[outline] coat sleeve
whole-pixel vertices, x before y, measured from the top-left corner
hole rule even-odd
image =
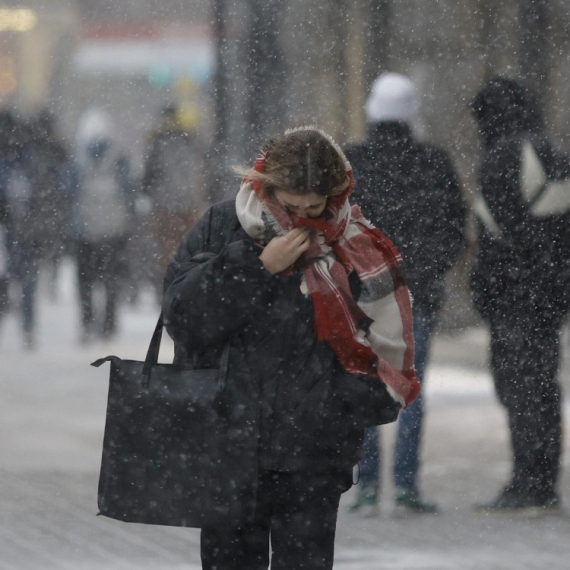
[[[265,269],[259,257],[260,249],[247,237],[221,245],[218,252],[212,245],[216,232],[228,232],[224,225],[222,209],[213,205],[184,238],[168,268],[164,282],[163,317],[168,332],[174,341],[188,350],[198,350],[224,341],[234,333],[255,322],[261,315],[272,299],[277,279]]]

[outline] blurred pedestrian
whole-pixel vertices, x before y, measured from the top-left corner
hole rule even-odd
[[[235,518],[201,530],[202,568],[209,570],[268,568],[271,548],[271,568],[323,570],[332,569],[337,512],[341,494],[351,486],[353,466],[358,459],[365,427],[395,420],[399,407],[412,401],[420,387],[414,375],[410,300],[399,267],[401,261],[393,245],[361,216],[359,209],[348,202],[353,180],[350,166],[339,147],[324,132],[311,128],[300,128],[270,141],[253,167],[243,172],[245,176],[236,199],[215,204],[184,238],[166,274],[163,309],[166,326],[175,343],[176,363],[213,366],[223,349],[230,350],[226,386],[220,406],[225,437],[213,454],[220,453],[221,461],[233,458],[223,471],[226,476],[210,483],[226,497]]]
[[[56,269],[64,251],[64,243],[65,239],[64,228],[65,221],[68,217],[68,203],[64,198],[60,187],[61,177],[61,170],[67,159],[66,150],[56,133],[55,118],[48,109],[43,109],[34,117],[30,121],[30,180],[35,198],[34,221],[38,232],[42,234],[41,253],[44,268],[48,270],[50,291],[55,296]]]
[[[491,366],[497,396],[507,412],[513,460],[510,480],[495,499],[479,507],[487,511],[545,511],[555,509],[561,504],[557,488],[562,443],[560,387],[557,378],[560,359],[559,334],[570,304],[570,185],[563,186],[558,181],[570,179],[570,158],[547,139],[534,98],[520,82],[507,77],[495,77],[483,85],[471,104],[484,144],[480,173],[481,192],[489,214],[480,225],[479,252],[473,271],[471,284],[475,305],[490,327]]]
[[[203,201],[204,173],[204,152],[192,116],[186,117],[184,110],[171,103],[162,110],[157,126],[150,137],[148,153],[146,158],[142,183],[142,192],[150,197],[152,203],[149,226],[157,248],[157,255],[154,280],[157,293],[162,296],[162,283],[167,265],[182,238],[197,220]]]
[[[31,141],[31,131],[29,123],[15,117],[9,110],[0,112],[0,176],[6,199],[6,227],[10,282],[19,288],[19,299],[18,306],[24,338],[24,345],[31,349],[36,346],[36,296],[40,264],[44,251],[42,226],[36,219],[46,207],[44,198],[33,183]]]
[[[130,179],[129,162],[115,138],[112,120],[106,112],[100,109],[88,109],[82,117],[78,125],[74,160],[67,165],[62,180],[63,190],[72,207],[67,232],[73,242],[81,311],[81,341],[86,342],[97,337],[109,338],[115,334],[117,326],[117,309],[122,282],[129,269],[125,251],[132,228],[133,210],[133,187]],[[95,302],[94,295],[99,292],[103,294],[101,315],[97,310],[100,304]]]
[[[412,126],[417,114],[416,87],[408,77],[395,73],[384,73],[375,80],[365,106],[369,130],[367,140],[346,150],[347,156],[353,167],[356,180],[355,200],[360,206],[365,217],[393,241],[404,259],[406,280],[412,295],[415,345],[415,368],[418,379],[423,381],[432,335],[444,297],[444,276],[456,261],[465,241],[464,229],[465,211],[457,176],[449,156],[441,149],[418,141],[413,135]],[[421,394],[399,417],[394,452],[393,474],[395,486],[395,506],[404,512],[437,513],[437,505],[423,500],[419,488],[421,437],[423,421],[423,399]],[[370,515],[376,515],[381,475],[381,454],[378,428],[367,429],[356,499],[349,509]]]
[[[4,319],[10,308],[9,285],[10,280],[9,276],[10,256],[8,241],[8,234],[10,210],[8,200],[8,189],[9,165],[12,159],[13,147],[15,143],[15,122],[12,113],[6,110],[0,111],[0,322]]]
[[[8,241],[7,229],[8,221],[8,210],[5,190],[0,184],[0,327],[9,309],[9,264]]]

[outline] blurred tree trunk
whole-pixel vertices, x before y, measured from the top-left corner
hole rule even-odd
[[[249,24],[246,29],[246,57],[245,68],[247,91],[246,131],[251,142],[248,146],[251,152],[256,152],[260,142],[268,136],[278,134],[283,127],[286,103],[284,99],[285,72],[283,55],[279,43],[279,35],[281,28],[282,2],[278,0],[249,0]]]
[[[548,18],[548,0],[519,0],[520,44],[519,60],[521,75],[525,79],[537,98],[540,107],[543,107],[545,87],[548,80]]]
[[[480,19],[478,39],[480,47],[480,58],[483,64],[484,79],[486,80],[496,73],[496,63],[493,59],[495,53],[490,46],[494,46],[497,41],[496,18],[497,7],[494,0],[480,0],[477,6],[477,15]]]
[[[327,7],[328,13],[328,32],[325,34],[333,41],[332,48],[332,61],[337,87],[339,107],[338,108],[338,142],[342,144],[345,142],[347,134],[349,130],[349,117],[347,84],[349,71],[347,57],[349,29],[351,25],[348,5],[347,0],[330,0]]]
[[[224,198],[224,190],[227,177],[226,166],[228,151],[228,130],[229,108],[227,49],[227,0],[214,0],[212,12],[216,57],[216,61],[213,79],[214,118],[214,129],[211,146],[208,157],[210,178],[208,182],[208,198],[211,203]]]
[[[390,65],[389,60],[390,56],[389,49],[389,35],[392,6],[392,0],[365,0],[368,5],[366,11],[368,15],[368,21],[365,44],[365,59],[364,64],[365,86],[367,92],[375,78],[383,72],[389,70]]]

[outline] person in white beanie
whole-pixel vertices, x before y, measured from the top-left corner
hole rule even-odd
[[[409,77],[396,73],[388,72],[379,76],[374,82],[364,108],[368,122],[373,125],[385,121],[390,122],[399,121],[410,124],[417,118],[417,105],[415,85]]]
[[[112,117],[103,109],[90,108],[82,115],[77,128],[74,155],[64,169],[61,182],[63,195],[70,204],[66,232],[76,262],[78,294],[80,305],[81,343],[91,342],[98,337],[108,339],[115,335],[117,329],[118,309],[121,288],[127,276],[129,260],[127,246],[134,224],[134,189],[131,178],[129,160],[118,142]],[[104,293],[104,304],[95,303],[96,291],[99,287]]]
[[[422,382],[427,360],[430,340],[444,296],[443,279],[446,272],[456,261],[465,240],[464,230],[465,210],[456,173],[448,156],[443,150],[418,142],[413,135],[411,126],[418,115],[416,88],[411,79],[398,73],[384,73],[375,80],[364,108],[369,126],[368,137],[363,143],[346,149],[346,154],[353,167],[355,179],[355,199],[365,216],[394,242],[404,258],[406,280],[413,297],[414,334],[416,347],[415,366],[417,377]],[[395,503],[397,509],[406,513],[437,513],[438,505],[423,501],[418,485],[423,417],[422,395],[401,414],[398,423],[393,473],[396,490]],[[357,496],[349,510],[373,516],[378,512],[381,465],[378,428],[369,428],[366,433]]]

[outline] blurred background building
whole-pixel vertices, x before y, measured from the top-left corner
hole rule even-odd
[[[64,137],[71,143],[79,117],[87,107],[103,107],[115,118],[117,135],[131,152],[135,168],[142,168],[142,156],[146,143],[146,135],[162,108],[174,102],[181,107],[182,115],[189,125],[207,132],[210,119],[209,104],[204,88],[211,76],[214,63],[214,55],[207,1],[146,0],[109,2],[97,0],[31,0],[27,2],[8,2],[0,4],[0,101],[2,106],[13,110],[24,118],[47,106],[55,114]]]
[[[570,132],[570,43],[567,32],[570,25],[570,2],[563,0],[472,0],[461,2],[451,0],[251,0],[5,0],[0,3],[0,106],[14,110],[24,118],[47,106],[55,114],[63,136],[71,148],[76,125],[85,108],[103,106],[115,119],[117,133],[130,153],[135,174],[142,171],[148,135],[162,108],[175,102],[187,127],[197,131],[209,155],[207,196],[212,200],[234,193],[230,165],[250,162],[262,140],[294,124],[318,124],[344,143],[361,139],[365,132],[363,105],[371,81],[385,69],[411,75],[421,91],[421,122],[417,125],[418,133],[450,150],[461,176],[467,201],[476,205],[477,191],[475,172],[480,147],[475,125],[467,104],[483,81],[493,74],[520,76],[536,89],[549,131],[566,145]]]
[[[245,160],[261,138],[293,123],[317,123],[332,132],[343,142],[364,136],[363,103],[369,83],[383,70],[399,71],[414,77],[422,93],[422,133],[451,150],[464,177],[469,181],[476,137],[466,104],[484,78],[496,72],[527,77],[538,90],[549,127],[563,140],[568,134],[570,84],[568,71],[570,51],[567,29],[570,19],[570,3],[563,0],[507,0],[501,3],[479,0],[458,3],[452,0],[284,0],[32,0],[0,2],[0,102],[25,115],[47,105],[60,117],[64,132],[71,132],[82,110],[88,105],[105,105],[116,118],[135,155],[140,148],[140,135],[164,105],[173,101],[185,106],[188,120],[198,124],[206,139],[219,138],[229,150],[230,161]]]

